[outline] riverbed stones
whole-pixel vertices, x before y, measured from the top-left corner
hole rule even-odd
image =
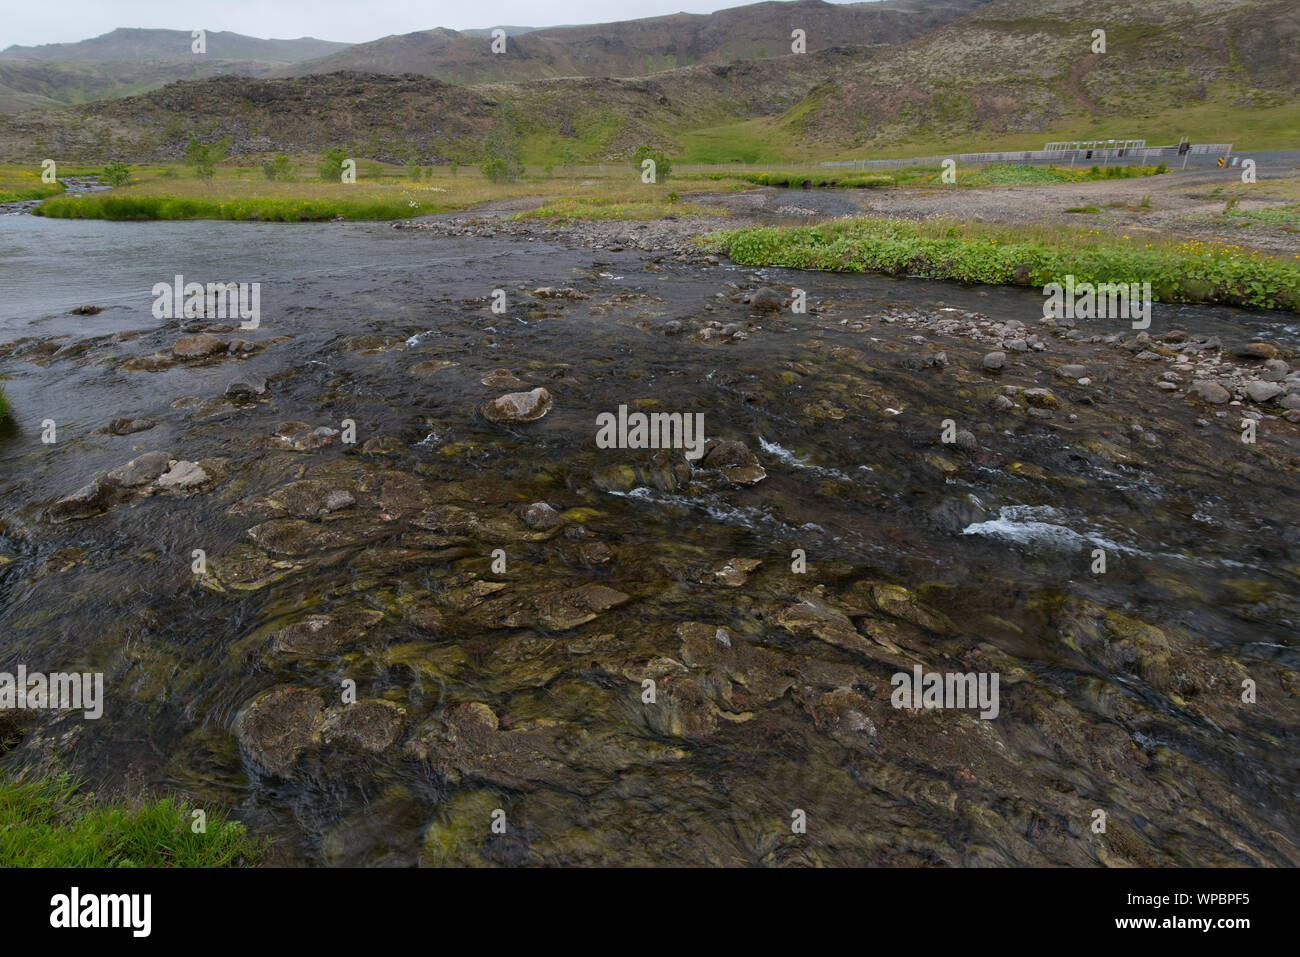
[[[339,430],[326,426],[314,427],[303,421],[288,421],[280,424],[271,436],[259,436],[249,442],[253,447],[296,451],[312,451],[333,444],[339,434]]]
[[[395,703],[381,699],[363,699],[350,704],[328,709],[321,724],[321,740],[327,744],[340,744],[360,750],[376,753],[385,751],[397,744],[405,722],[406,710]]]
[[[118,467],[108,471],[104,477],[107,483],[124,488],[135,488],[147,485],[157,480],[168,470],[170,465],[167,453],[159,451],[143,454]]]
[[[526,389],[528,384],[513,374],[508,368],[499,368],[491,371],[480,380],[484,386],[495,388]]]
[[[767,473],[754,454],[744,443],[733,440],[723,440],[710,439],[705,446],[705,451],[700,462],[702,468],[719,470],[731,483],[742,485],[753,485],[763,480]]]
[[[530,391],[505,394],[486,404],[483,409],[484,416],[493,421],[526,423],[540,419],[549,412],[554,402],[551,394],[545,387],[539,387]]]
[[[1238,346],[1232,350],[1232,354],[1240,358],[1263,359],[1274,359],[1277,355],[1277,347],[1271,343],[1265,342],[1250,342]]]
[[[318,519],[356,505],[355,496],[347,489],[340,486],[337,482],[323,479],[307,479],[291,483],[274,490],[263,499],[267,505],[299,517]]]
[[[1245,388],[1246,393],[1252,401],[1262,404],[1284,393],[1286,388],[1276,383],[1254,380],[1246,383]]]
[[[1088,375],[1088,371],[1085,366],[1078,364],[1068,364],[1060,366],[1056,370],[1056,374],[1063,378],[1076,380],[1084,378]]]
[[[321,614],[315,614],[277,630],[270,639],[273,652],[317,658],[330,657],[349,645],[358,642],[384,618],[383,613],[372,609],[340,609]]]
[[[530,528],[546,531],[555,528],[563,524],[563,519],[557,511],[548,503],[538,501],[524,507],[521,517],[526,525]]]
[[[1006,359],[1006,353],[1002,351],[994,351],[986,354],[983,358],[982,365],[985,370],[994,371],[1000,370],[1005,367]]]
[[[179,460],[171,462],[167,472],[157,478],[157,486],[161,489],[175,491],[180,491],[194,489],[209,480],[208,473],[196,462]]]
[[[283,686],[262,693],[246,704],[236,717],[233,728],[235,736],[250,761],[265,773],[280,776],[293,768],[302,752],[321,743],[321,727],[323,719],[324,699],[320,692],[312,688]]]
[[[483,781],[523,791],[533,790],[540,786],[562,786],[575,783],[575,777],[556,741],[563,729],[547,722],[523,723],[503,731],[496,713],[484,702],[468,702],[450,709],[441,716],[426,721],[406,744],[406,750],[411,756],[428,763],[449,782],[455,783],[464,778]]]
[[[429,359],[411,366],[408,370],[409,374],[417,376],[429,376],[459,365],[458,362],[442,359]]]
[[[93,516],[106,511],[111,502],[110,486],[97,478],[88,484],[55,502],[47,511],[47,516],[54,524]]]
[[[1210,380],[1200,380],[1192,382],[1188,395],[1194,395],[1208,403],[1215,405],[1226,404],[1231,399],[1232,395],[1225,387],[1218,383]]]
[[[770,287],[764,286],[750,294],[747,300],[748,304],[756,309],[764,311],[778,311],[785,308],[786,302],[785,297]]]
[[[1264,362],[1264,368],[1259,373],[1259,378],[1267,382],[1282,382],[1288,375],[1290,368],[1286,361],[1279,359],[1269,359]]]
[[[1060,407],[1061,403],[1059,398],[1049,390],[1044,388],[1031,388],[1023,391],[1020,395],[1031,408],[1048,410]]]
[[[227,347],[226,342],[215,335],[204,333],[198,335],[181,337],[174,342],[172,348],[173,355],[182,360],[193,360],[207,358],[224,351]]]
[[[121,436],[129,435],[154,428],[157,424],[154,420],[145,418],[128,418],[124,417],[111,420],[106,429],[111,434]]]
[[[225,396],[230,399],[244,401],[253,400],[266,394],[268,390],[266,377],[256,373],[246,372],[238,376],[227,385]]]

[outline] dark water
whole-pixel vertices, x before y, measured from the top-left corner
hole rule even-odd
[[[0,338],[14,425],[0,444],[0,666],[105,671],[109,700],[103,720],[44,719],[6,761],[36,765],[49,753],[109,786],[161,786],[227,809],[277,841],[276,860],[307,863],[1300,864],[1295,835],[1296,629],[1300,622],[1296,428],[1264,422],[1257,447],[1243,448],[1233,419],[1194,424],[1205,413],[1121,370],[1087,405],[1050,375],[1061,348],[992,383],[976,369],[987,346],[930,336],[908,322],[950,310],[1034,323],[1043,302],[1035,291],[655,263],[655,257],[506,240],[447,240],[372,224],[107,223],[0,219]],[[308,740],[281,773],[270,773],[234,731],[236,716],[267,688],[308,688],[336,708],[342,681],[405,710],[399,735],[384,747]],[[190,281],[261,282],[261,329],[223,334],[272,344],[251,357],[133,372],[122,365],[206,324],[154,320],[150,287],[181,273]],[[708,436],[745,442],[768,472],[757,486],[730,485],[711,469],[692,476],[643,452],[596,448],[595,416],[621,406],[704,414]],[[100,472],[151,449],[211,464],[214,480],[194,495],[139,497],[85,520],[52,525],[44,510]],[[1000,673],[1001,715],[893,709],[889,676],[918,662],[928,670]],[[1296,342],[1295,317],[1157,304],[1152,328]],[[513,387],[481,383],[496,368],[555,396],[546,418],[513,427],[487,421],[480,406]],[[348,620],[372,612],[322,655],[283,650],[275,634],[312,614]],[[1004,383],[1053,388],[1067,403],[1048,420],[992,415],[987,400]],[[261,447],[284,421],[338,428],[354,420],[358,441],[305,452]],[[809,316],[762,317],[735,299],[764,281],[808,289]],[[304,479],[350,492],[356,505],[324,516],[295,512],[278,490]],[[748,339],[723,343],[662,334],[668,320],[748,324]],[[519,507],[541,499],[564,513],[563,530],[544,537],[516,519]],[[223,400],[226,384],[248,370],[268,376],[271,397],[249,404]],[[597,584],[626,597],[574,624],[571,594]],[[275,521],[310,543],[250,549],[249,529]],[[944,418],[976,433],[980,449],[966,453],[935,440]],[[100,431],[114,417],[150,417],[155,428],[123,437]],[[204,584],[190,572],[192,550],[203,549],[218,571]],[[452,528],[426,519],[447,504],[474,517]],[[947,371],[919,367],[929,348],[948,351]],[[542,286],[578,288],[580,300],[533,295]],[[456,363],[426,376],[408,371],[429,359]],[[377,436],[390,439],[390,455],[358,451]],[[487,830],[496,808],[512,823],[505,836]],[[1089,831],[1095,808],[1110,815],[1106,835]],[[792,810],[807,811],[808,833],[791,833]],[[487,308],[496,288],[509,297],[505,316]],[[642,702],[644,678],[658,681],[658,703]],[[1090,571],[1093,548],[1106,550],[1106,574]],[[760,563],[728,585],[726,565]],[[808,572],[791,571],[792,550],[806,552]],[[1259,688],[1255,705],[1240,702],[1245,679]],[[57,442],[40,442],[45,419],[57,422]],[[66,314],[85,303],[107,308],[92,317]],[[492,570],[493,549],[506,550],[507,570]]]

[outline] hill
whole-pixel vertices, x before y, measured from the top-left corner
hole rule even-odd
[[[191,53],[191,35],[187,30],[119,29],[86,41],[35,46],[11,46],[0,52],[0,114],[83,103],[144,92],[175,81],[222,75],[260,76],[302,60],[328,55],[348,45],[308,38],[286,40],[264,39],[227,32],[211,32],[205,36],[206,54]]]
[[[439,28],[384,38],[276,71],[276,76],[299,76],[344,70],[375,73],[413,73],[462,84],[573,76],[641,76],[688,66],[790,55],[793,29],[804,29],[808,51],[839,47],[904,43],[950,22],[989,0],[897,0],[835,5],[817,0],[756,3],[704,15],[682,14],[586,26],[539,28],[509,38],[504,53],[494,54],[485,35]]]

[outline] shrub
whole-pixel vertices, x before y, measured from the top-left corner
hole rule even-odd
[[[209,184],[215,175],[215,167],[225,156],[229,141],[228,137],[214,143],[202,143],[191,134],[186,149],[185,162],[194,167],[196,176]]]
[[[279,180],[287,180],[290,175],[290,162],[288,156],[284,154],[276,154],[273,158],[264,161],[261,165],[262,172],[268,180],[274,181]]]
[[[101,172],[101,178],[112,187],[119,187],[125,185],[130,179],[130,169],[125,164],[118,161],[114,161],[107,164]]]
[[[668,178],[672,170],[672,163],[670,158],[661,152],[655,150],[648,145],[643,145],[637,148],[632,157],[633,166],[638,173],[642,171],[644,160],[649,159],[654,162],[655,182],[662,182]]]
[[[328,182],[341,182],[345,162],[347,158],[345,151],[340,148],[331,148],[324,151],[318,164],[318,173],[321,180]]]

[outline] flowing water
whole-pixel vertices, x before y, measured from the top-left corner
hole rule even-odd
[[[1296,833],[1297,627],[1300,622],[1297,428],[1273,418],[1246,447],[1235,422],[1154,390],[1118,353],[1089,390],[1051,378],[1065,346],[991,377],[978,368],[987,345],[925,332],[927,317],[977,314],[1034,324],[1043,304],[1036,291],[678,263],[661,256],[504,239],[448,239],[376,224],[118,223],[0,218],[0,356],[13,418],[0,446],[0,669],[103,671],[107,702],[100,721],[62,712],[34,721],[6,761],[14,767],[60,761],[107,787],[163,787],[232,813],[275,841],[272,860],[289,863],[1300,864]],[[707,437],[745,443],[767,472],[756,485],[677,454],[596,447],[596,417],[620,409],[703,414]],[[201,464],[210,480],[189,493],[123,494],[90,518],[52,522],[50,504],[133,457],[154,450]],[[155,320],[151,288],[180,274],[188,281],[261,282],[261,328],[247,333],[215,320]],[[999,675],[1000,713],[893,708],[891,677],[923,670]],[[1296,345],[1297,317],[1157,304],[1152,328]],[[131,363],[211,326],[224,338],[250,340],[248,357]],[[988,399],[1006,383],[1053,389],[1063,404],[1045,418],[991,413]],[[541,386],[555,398],[545,418],[511,425],[483,416],[488,399]],[[808,315],[753,313],[741,295],[766,282],[807,289]],[[270,393],[250,402],[225,399],[226,385],[245,372],[267,376]],[[974,433],[974,448],[940,443],[943,419]],[[113,418],[152,419],[153,428],[120,436],[104,429]],[[523,508],[549,501],[563,521],[528,525]],[[700,335],[713,322],[743,325],[747,339]],[[921,364],[935,348],[947,351],[946,369]],[[493,289],[506,290],[506,313],[491,312]]]

